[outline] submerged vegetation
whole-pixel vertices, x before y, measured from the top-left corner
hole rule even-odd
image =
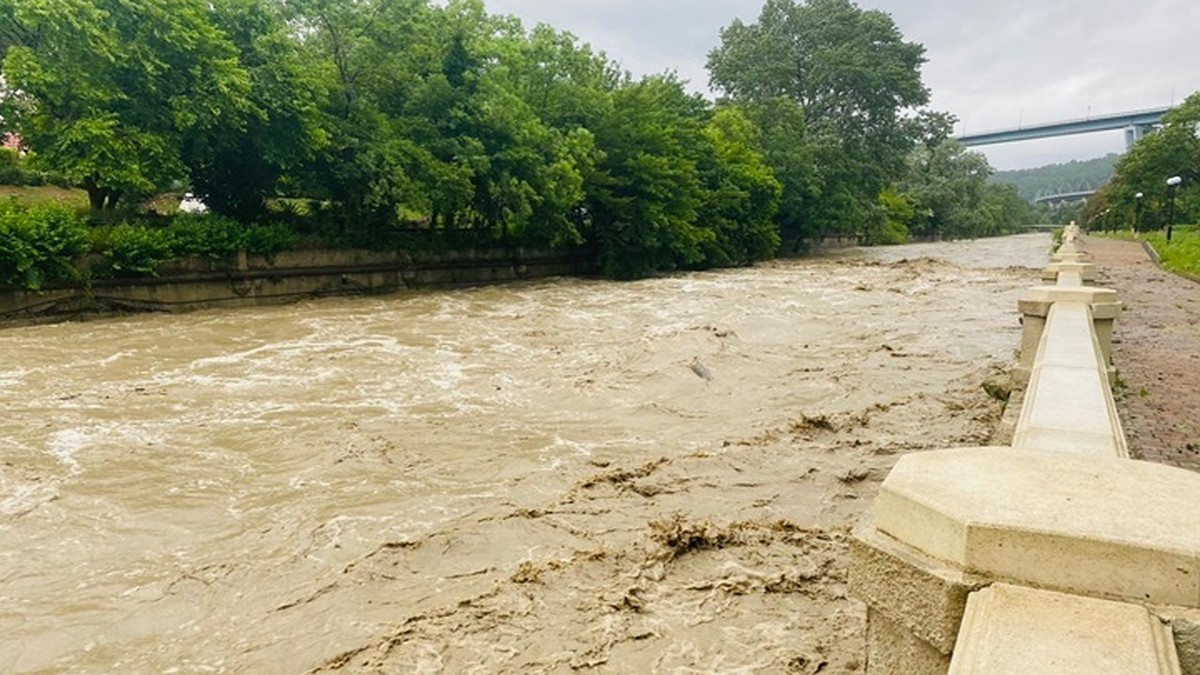
[[[871,243],[900,243],[911,237],[971,237],[1009,232],[1029,217],[1028,207],[1012,187],[987,185],[988,163],[949,138],[953,117],[924,108],[930,98],[920,76],[925,48],[903,38],[889,15],[842,0],[768,0],[755,24],[733,21],[707,60],[718,101],[706,100],[671,73],[636,77],[570,33],[487,12],[481,0],[361,0],[174,0],[166,12],[160,0],[97,0],[90,2],[0,0],[0,53],[6,90],[0,114],[27,154],[0,156],[0,181],[75,186],[86,192],[91,244],[1,251],[0,283],[32,286],[71,274],[46,260],[90,250],[108,256],[113,274],[151,274],[162,256],[217,253],[235,244],[273,249],[297,240],[385,248],[426,236],[428,242],[585,248],[611,278],[633,278],[664,270],[749,264],[833,235]],[[189,190],[203,200],[219,220],[167,225],[153,196]],[[37,234],[30,227],[8,225],[1,247]]]

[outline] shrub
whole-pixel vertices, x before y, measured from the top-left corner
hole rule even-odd
[[[94,248],[107,257],[107,268],[101,271],[106,276],[118,277],[127,276],[155,276],[159,265],[165,261],[177,257],[175,241],[170,231],[163,228],[150,227],[142,224],[122,223],[111,227],[97,228],[94,232]]]
[[[0,148],[0,185],[31,186],[53,185],[65,188],[73,187],[70,181],[60,174],[45,170],[40,166],[35,155],[31,154],[24,156],[8,148]]]
[[[224,217],[210,214],[177,216],[170,229],[176,242],[176,253],[180,256],[193,255],[215,260],[223,260],[243,249],[250,253],[269,257],[289,248],[295,243],[297,237],[287,226],[277,223],[245,225]]]
[[[171,232],[176,243],[176,252],[178,256],[196,256],[216,260],[222,260],[232,255],[242,247],[243,232],[245,226],[222,216],[203,214],[184,214],[175,218],[170,227]]]
[[[0,148],[0,184],[9,185],[25,185],[24,172],[21,167],[19,158],[16,152],[7,148]]]
[[[245,230],[243,241],[243,245],[248,252],[270,258],[283,251],[288,250],[296,246],[299,240],[298,235],[286,225],[279,223],[249,225]]]
[[[73,261],[89,249],[89,233],[85,220],[69,207],[59,204],[47,203],[25,208],[12,199],[0,203],[0,284],[36,290],[46,282],[77,279],[80,275]]]

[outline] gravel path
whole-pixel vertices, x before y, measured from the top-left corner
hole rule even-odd
[[[1115,325],[1114,358],[1122,384],[1116,393],[1118,407],[1133,457],[1200,471],[1200,284],[1158,269],[1139,243],[1088,237],[1084,243],[1099,269],[1098,285],[1116,289],[1127,307]]]

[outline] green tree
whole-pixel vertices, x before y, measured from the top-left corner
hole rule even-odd
[[[969,151],[954,139],[945,139],[931,146],[922,144],[915,147],[909,155],[907,173],[898,185],[902,191],[915,199],[916,216],[913,226],[913,233],[928,237],[977,236],[986,233],[989,221],[981,210],[986,180],[992,170],[981,153]]]
[[[449,4],[439,15],[440,43],[450,45],[443,57],[441,74],[426,79],[402,113],[412,119],[417,141],[445,166],[455,168],[458,181],[450,193],[433,186],[431,222],[450,228],[471,228],[485,235],[526,244],[557,246],[580,243],[583,237],[571,212],[582,203],[584,175],[598,158],[593,135],[584,125],[604,112],[603,104],[590,108],[579,101],[605,102],[607,94],[598,85],[605,64],[568,36],[540,26],[529,36],[514,18],[488,16],[476,0],[461,0]]]
[[[901,175],[913,138],[903,113],[925,104],[929,98],[918,70],[924,61],[924,47],[905,41],[889,15],[879,11],[861,9],[847,0],[767,0],[756,24],[734,23],[721,31],[721,45],[709,53],[708,64],[712,85],[734,101],[767,101],[781,96],[796,101],[804,111],[807,137],[819,169],[820,212],[815,215],[815,232],[855,232],[863,220],[878,216],[877,198],[882,189]]]
[[[890,188],[884,190],[879,196],[879,204],[884,216],[880,227],[867,230],[863,241],[863,245],[889,245],[902,244],[908,241],[910,233],[910,227],[916,219],[916,202],[911,196]]]
[[[93,210],[114,208],[122,199],[135,198],[186,175],[181,150],[186,137],[222,127],[241,129],[255,108],[249,98],[250,78],[240,65],[236,49],[212,22],[208,3],[201,0],[55,0],[51,2],[0,0],[0,51],[3,57],[3,75],[10,94],[4,99],[3,115],[47,166],[85,187]]]
[[[774,256],[780,244],[780,236],[772,219],[777,211],[782,187],[759,149],[761,145],[760,132],[740,108],[726,107],[717,110],[702,132],[712,148],[700,165],[701,180],[707,192],[701,211],[701,221],[704,227],[714,232],[715,238],[706,245],[705,262],[710,265],[729,265],[746,264]]]
[[[508,100],[484,103],[484,107],[507,109],[510,115],[520,114],[522,123],[511,125],[508,143],[518,145],[534,142],[532,161],[519,173],[530,187],[528,216],[515,219],[511,226],[523,241],[554,245],[582,243],[587,235],[583,230],[586,195],[584,182],[598,175],[596,166],[606,155],[597,145],[596,132],[613,113],[613,94],[622,83],[617,67],[569,34],[539,24],[530,33],[510,31],[495,41],[486,78],[493,100],[502,92]]]
[[[704,247],[716,239],[714,234],[696,224],[705,198],[697,164],[705,147],[702,132],[707,105],[700,97],[688,94],[678,80],[669,76],[656,76],[623,85],[614,95],[612,109],[595,129],[598,147],[603,154],[587,184],[587,197],[604,273],[615,278],[638,278],[656,270],[698,265],[704,261]]]
[[[329,139],[306,171],[301,184],[310,196],[331,201],[337,206],[343,230],[360,229],[370,232],[396,221],[404,213],[421,210],[430,202],[422,178],[450,173],[438,165],[429,151],[413,140],[412,120],[402,115],[403,108],[430,77],[442,76],[441,47],[437,43],[433,12],[424,0],[363,0],[355,2],[336,0],[287,0],[287,20],[300,39],[313,75],[329,95],[322,101],[320,126]]]
[[[568,33],[558,31],[542,23],[531,30],[527,38],[515,42],[497,69],[507,80],[508,85],[544,124],[565,131],[590,127],[600,122],[611,107],[611,96],[621,83],[621,74],[616,66]]]
[[[753,121],[760,132],[759,141],[765,160],[782,186],[775,220],[785,250],[795,252],[809,239],[822,235],[822,209],[830,206],[823,198],[826,193],[824,180],[825,174],[817,164],[818,152],[808,137],[804,111],[792,98],[776,97],[770,99],[746,103],[744,107],[747,117]]]
[[[1021,226],[1036,223],[1036,215],[1034,209],[1021,195],[1016,186],[1003,184],[989,184],[984,187],[983,200],[991,219],[985,235],[1009,234],[1019,231]]]
[[[1103,192],[1104,207],[1127,223],[1134,222],[1138,208],[1136,194],[1143,193],[1141,221],[1144,229],[1165,226],[1169,197],[1166,179],[1176,175],[1184,179],[1176,193],[1175,214],[1177,223],[1200,221],[1200,115],[1200,91],[1188,97],[1182,104],[1164,115],[1162,129],[1144,137],[1118,162],[1111,186]]]
[[[293,38],[279,5],[269,0],[213,0],[210,15],[215,25],[237,48],[241,64],[251,81],[248,97],[252,107],[240,125],[220,125],[197,129],[185,137],[183,157],[194,189],[214,211],[247,222],[260,218],[264,210],[264,197],[277,193],[282,180],[299,172],[326,143],[326,131],[320,126],[319,107],[324,100],[323,84]]]

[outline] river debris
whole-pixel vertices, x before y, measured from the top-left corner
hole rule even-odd
[[[689,366],[690,370],[700,378],[706,381],[713,381],[713,376],[711,372],[704,364],[699,361],[698,357],[694,357]]]

